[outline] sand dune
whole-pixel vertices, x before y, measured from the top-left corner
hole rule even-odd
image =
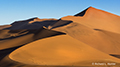
[[[73,23],[70,24],[65,26],[53,29],[54,30],[63,32],[67,34],[76,39],[78,39],[78,40],[83,42],[86,43],[86,44],[91,46],[99,50],[108,54],[120,54],[120,44],[119,46],[120,42],[119,39],[120,41],[120,34],[118,34],[107,31],[96,29],[95,30],[85,26],[78,23],[73,22]]]
[[[12,26],[8,28],[5,29],[14,30],[18,30],[27,29],[31,30],[43,28],[41,27],[45,26],[45,27],[53,23],[57,22],[57,20],[53,19],[46,19],[45,21],[45,19],[31,18],[31,19],[19,21],[15,21],[15,22],[11,24]]]
[[[23,30],[17,30],[12,31],[12,30],[8,32],[6,32],[8,33],[3,35],[6,37],[7,35],[8,38],[4,38],[0,39],[0,50],[9,48],[18,46],[23,45],[30,42],[35,41],[35,40],[43,38],[57,35],[64,34],[64,33],[53,31],[42,28],[38,30],[24,30],[24,33]],[[3,33],[5,32],[3,31],[2,31]],[[22,33],[20,32],[22,31]]]
[[[63,17],[59,19],[40,19],[36,17],[25,20],[16,21],[9,25],[4,25],[0,26],[0,67],[82,67],[86,66],[95,67],[120,67],[120,20],[120,16],[115,15],[111,13],[101,10],[91,7],[89,7],[83,11],[73,16],[69,16]],[[115,63],[115,65],[92,65],[92,63],[106,63],[104,64],[111,63]]]
[[[115,15],[101,10],[91,7],[90,7],[85,11],[85,13],[82,17],[78,15],[80,14],[79,13],[74,16],[69,16],[63,17],[60,19],[65,20],[70,20],[84,25],[94,29],[101,29],[113,32],[118,33],[120,33],[120,22],[119,24],[120,20],[120,16]]]
[[[82,61],[87,62],[89,61],[90,66],[93,61],[96,62],[100,61],[105,62],[120,62],[120,60],[116,58],[110,56],[95,49],[79,41],[78,41],[75,39],[67,35],[60,35],[58,36],[53,37],[42,39],[43,40],[38,40],[29,44],[26,45],[12,52],[9,56],[9,57],[15,61],[17,61],[23,63],[29,64],[46,65],[75,65],[73,64],[77,65],[81,64]],[[79,63],[80,64],[75,64],[75,63]]]
[[[4,29],[15,30],[21,30],[26,29],[30,30],[39,29],[43,27],[47,28],[48,29],[54,28],[66,25],[72,22],[72,21],[61,20],[53,19],[43,19],[35,18],[31,18],[31,19],[19,21],[17,21],[11,24],[12,26]]]

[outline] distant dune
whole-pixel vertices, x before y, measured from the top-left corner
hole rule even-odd
[[[0,26],[0,67],[85,67],[83,66],[92,67],[120,67],[120,16],[115,15],[111,13],[98,9],[91,7],[90,7],[73,16],[66,16],[59,19],[40,19],[36,17],[35,18],[31,18],[26,20],[16,21],[9,25],[6,25]]]

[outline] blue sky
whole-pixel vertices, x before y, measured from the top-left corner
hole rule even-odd
[[[75,15],[75,14],[80,12],[90,6],[100,9],[107,11],[111,13],[113,13],[120,16],[120,0],[0,0],[0,25],[10,24],[15,21],[19,20],[23,20],[34,17],[45,18],[56,18],[58,19],[64,16],[71,15]]]

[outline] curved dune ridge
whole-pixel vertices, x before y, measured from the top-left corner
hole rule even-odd
[[[105,64],[101,66],[103,67],[108,66],[120,67],[120,16],[115,15],[111,13],[98,9],[91,7],[90,7],[73,16],[69,16],[63,17],[59,19],[39,19],[38,17],[32,18],[26,20],[16,21],[9,25],[4,25],[0,26],[0,67],[60,67],[74,67],[78,66],[81,67],[85,66],[98,67],[102,64],[92,65],[92,63],[103,63]],[[113,63],[116,65],[107,65],[107,63]]]
[[[88,62],[89,60],[89,62],[93,61],[96,62],[100,61],[105,62],[120,62],[120,60],[116,58],[110,56],[91,47],[71,37],[67,35],[60,35],[58,36],[53,37],[42,39],[43,40],[38,40],[29,44],[26,45],[12,52],[12,53],[8,56],[12,59],[16,61],[28,64],[32,64],[45,65],[69,65],[74,64],[78,65],[81,64],[82,61]],[[77,63],[79,64],[76,64]]]

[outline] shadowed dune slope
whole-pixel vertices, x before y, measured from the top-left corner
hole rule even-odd
[[[92,7],[89,7],[85,12],[84,16],[82,17],[78,15],[80,14],[73,16],[69,16],[63,17],[60,19],[65,20],[71,20],[71,21],[79,23],[94,29],[101,29],[113,32],[118,33],[120,33],[120,16],[115,15],[104,11],[102,10],[97,9]]]
[[[64,32],[65,33],[76,39],[77,39],[82,42],[86,43],[86,44],[91,46],[99,50],[108,54],[120,54],[120,40],[119,42],[120,38],[120,34],[118,34],[102,30],[97,30],[99,29],[94,30],[91,28],[85,26],[78,23],[73,22],[73,23],[70,24],[65,26],[53,29],[53,30],[58,31]]]
[[[1,37],[0,40],[0,50],[14,47],[26,44],[27,43],[34,41],[38,39],[43,39],[41,38],[49,37],[57,35],[66,34],[64,33],[59,32],[46,29],[42,28],[38,30],[2,30],[0,34],[1,34],[0,37]],[[5,37],[2,37],[3,36]]]
[[[20,48],[19,48],[11,53],[9,56],[10,58],[11,59],[15,61],[28,64],[45,65],[64,65],[62,66],[67,65],[76,65],[78,66],[82,64],[81,62],[83,61],[88,62],[91,66],[91,64],[93,61],[96,62],[100,61],[105,62],[120,62],[120,60],[111,56],[108,55],[89,46],[71,37],[67,35],[60,35],[58,36],[52,37],[39,40],[35,41]]]
[[[42,19],[37,18],[33,18],[29,19],[20,21],[17,21],[11,24],[11,27],[7,28],[4,29],[11,30],[24,30],[22,29],[32,30],[39,29],[43,27],[47,29],[51,29],[59,27],[64,26],[68,24],[72,23],[72,21],[62,20],[58,19],[60,20],[54,19]]]
[[[88,8],[79,13],[73,16],[81,16],[81,17],[85,15],[86,11],[91,7],[88,7]]]
[[[48,25],[56,23],[58,21],[55,19],[42,19],[36,18],[32,18],[30,19],[21,21],[17,21],[11,24],[12,26],[8,28],[5,29],[14,30],[18,30],[27,29],[31,30],[38,29],[42,28],[43,26],[47,27]]]

